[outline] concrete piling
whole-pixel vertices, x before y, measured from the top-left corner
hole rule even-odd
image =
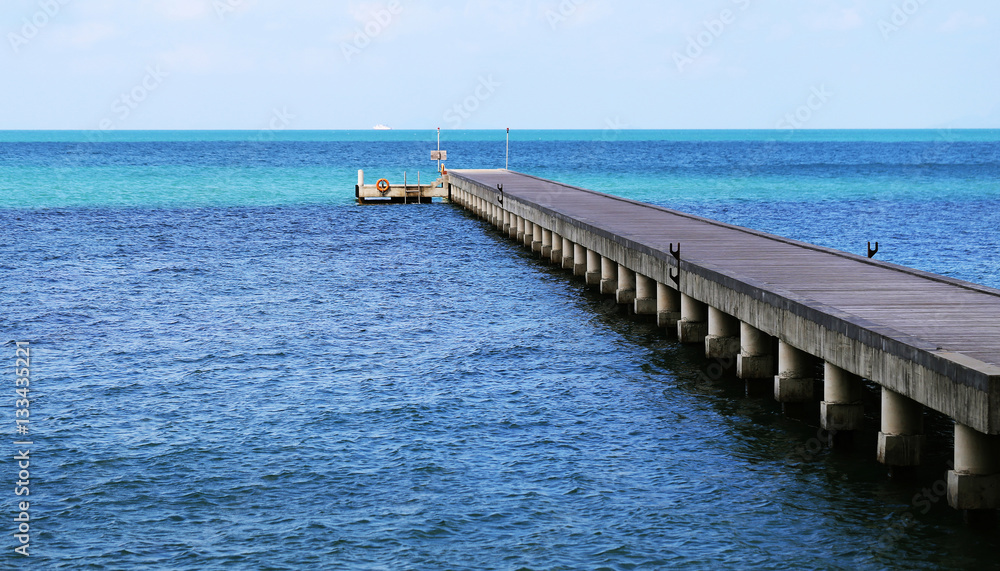
[[[778,373],[774,378],[774,399],[783,404],[791,403],[805,403],[813,398],[813,379],[810,368],[812,356],[781,340],[779,344],[778,361]]]
[[[607,295],[615,295],[618,287],[618,275],[617,277],[618,264],[609,258],[601,256],[601,270],[600,293]]]
[[[657,326],[666,329],[671,332],[677,331],[677,327],[681,317],[681,295],[679,291],[661,282],[656,282],[656,290]]]
[[[1000,509],[1000,436],[986,434],[956,422],[954,429],[954,468],[948,472],[947,479],[948,501],[950,506],[956,509],[978,511]]]
[[[574,243],[573,252],[573,270],[574,276],[586,277],[588,260],[588,250],[582,245],[578,243]]]
[[[740,322],[740,352],[737,358],[737,376],[741,379],[748,381],[765,379],[771,382],[775,374],[775,362],[771,347],[771,337],[760,330],[745,322]]]
[[[741,351],[740,332],[740,320],[714,307],[708,306],[708,333],[705,339],[706,358],[715,359],[731,359],[735,360]]]
[[[846,432],[861,430],[864,421],[863,388],[860,378],[829,362],[824,362],[824,397],[820,404],[820,417],[821,427],[831,432],[835,431],[839,435]]]
[[[923,430],[923,407],[915,401],[899,393],[883,387],[881,393],[881,430],[878,435],[877,457],[879,462],[890,467],[891,471],[897,468],[913,467],[920,464],[922,451],[925,441]]]
[[[636,298],[636,274],[624,265],[618,263],[617,274],[617,287],[615,292],[617,304],[633,305]]]
[[[678,332],[678,337],[681,343],[703,344],[708,333],[708,305],[683,293],[680,296],[680,319],[677,324]]]
[[[563,240],[562,236],[555,232],[552,232],[551,239],[552,244],[549,259],[550,262],[561,267],[563,259]]]
[[[601,257],[595,250],[587,249],[586,256],[586,271],[585,276],[587,285],[600,286],[602,277],[602,266]]]
[[[637,273],[635,275],[636,291],[634,305],[634,312],[638,315],[656,315],[657,311],[657,298],[656,283],[653,279]]]
[[[576,254],[576,245],[567,238],[563,237],[562,253],[563,257],[561,262],[561,266],[563,269],[574,270],[574,262]]]

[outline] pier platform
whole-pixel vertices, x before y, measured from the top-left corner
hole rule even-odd
[[[415,183],[409,183],[404,172],[402,183],[394,183],[386,179],[380,179],[373,185],[366,184],[364,170],[358,170],[358,182],[355,189],[355,195],[359,203],[364,204],[379,203],[406,204],[404,203],[424,204],[432,202],[433,198],[447,198],[447,190],[444,185],[444,178],[442,177],[425,184],[420,183],[419,172]],[[379,186],[384,181],[385,187]]]
[[[954,469],[948,473],[948,500],[953,507],[965,510],[1000,509],[1000,290],[667,209],[506,170],[450,170],[443,185],[448,198],[488,220],[545,259],[575,273],[638,314],[653,315],[661,326],[676,331],[681,342],[704,344],[707,357],[734,363],[737,375],[748,382],[767,383],[777,400],[788,406],[818,406],[823,427],[832,432],[858,431],[863,421],[862,378],[881,386],[881,430],[878,436],[878,461],[896,470],[920,464],[924,445],[923,410],[933,409],[955,420]],[[823,395],[812,394],[818,363],[822,362]]]

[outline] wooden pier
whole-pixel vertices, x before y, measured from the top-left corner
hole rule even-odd
[[[751,382],[765,378],[778,401],[791,406],[819,406],[822,427],[831,431],[857,431],[863,422],[862,377],[881,385],[881,430],[878,436],[878,461],[897,469],[921,463],[924,406],[955,419],[955,465],[948,475],[949,505],[962,510],[995,510],[1000,503],[1000,290],[801,242],[506,170],[451,170],[442,184],[449,198],[487,220],[546,259],[571,271],[640,314],[655,315],[660,326],[676,329],[681,342],[705,344],[707,357],[735,361],[738,376]],[[812,395],[815,357],[824,361],[823,395]]]

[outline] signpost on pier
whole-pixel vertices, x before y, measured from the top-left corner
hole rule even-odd
[[[438,173],[441,174],[442,170],[442,162],[447,160],[447,151],[442,151],[440,148],[440,126],[437,130],[437,150],[431,151],[431,160],[435,160],[438,161]]]

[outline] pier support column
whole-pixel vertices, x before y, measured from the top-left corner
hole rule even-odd
[[[656,282],[656,304],[657,326],[665,328],[669,331],[676,331],[681,314],[681,295],[679,291],[661,282]]]
[[[824,363],[824,399],[820,404],[820,417],[821,427],[831,433],[833,444],[849,439],[852,432],[862,428],[864,420],[864,410],[861,378],[828,362]]]
[[[573,254],[573,270],[574,276],[578,276],[585,277],[587,273],[587,255],[588,250],[580,244],[574,243]]]
[[[765,379],[771,382],[775,375],[774,360],[771,345],[771,336],[745,322],[740,322],[740,353],[737,358],[737,376],[747,381]]]
[[[509,211],[503,210],[503,221],[502,232],[506,235],[510,236],[511,220],[512,216]]]
[[[563,240],[562,236],[555,232],[552,232],[551,239],[552,243],[549,261],[553,264],[555,264],[561,267],[563,258]]]
[[[517,242],[523,243],[524,239],[525,231],[525,219],[519,216],[516,216],[515,234],[514,237]]]
[[[533,223],[532,227],[533,235],[532,233],[531,251],[537,253],[541,253],[542,249],[543,239],[543,230],[542,226],[536,223]]]
[[[600,293],[608,295],[616,295],[618,280],[617,271],[618,267],[617,263],[610,259],[602,256],[601,259],[601,272]]]
[[[517,222],[519,217],[512,213],[509,213],[509,226],[507,234],[509,238],[513,239],[517,239],[518,230],[518,226]]]
[[[809,354],[794,347],[783,341],[779,341],[778,364],[778,374],[774,378],[774,398],[784,405],[792,403],[804,403],[813,398],[813,379],[810,372],[811,358]]]
[[[634,304],[634,312],[638,315],[653,315],[657,314],[656,281],[641,274],[635,273],[636,285],[636,292]]]
[[[617,272],[617,286],[615,294],[617,303],[624,304],[633,305],[636,298],[636,274],[625,266],[618,263]]]
[[[553,247],[553,234],[551,230],[542,228],[541,246],[540,253],[542,258],[547,261],[551,258],[551,254]]]
[[[530,220],[525,219],[524,227],[525,227],[523,238],[523,243],[526,247],[531,248],[534,234],[534,225]]]
[[[881,430],[878,436],[878,461],[888,466],[892,471],[896,468],[916,466],[920,464],[922,450],[925,440],[923,433],[923,412],[922,405],[903,395],[883,387],[881,402]]]
[[[708,305],[701,302],[681,292],[680,299],[680,311],[681,317],[677,324],[678,332],[678,337],[681,343],[703,344],[708,333]]]
[[[600,286],[601,278],[601,256],[595,251],[587,248],[586,253],[586,270],[585,274],[586,284],[589,285]]]
[[[948,504],[955,509],[976,511],[983,510],[994,510],[1000,508],[1000,436],[988,435],[956,422],[954,444],[954,469],[948,471],[947,484]],[[967,516],[974,515],[967,512]]]
[[[706,357],[712,359],[731,359],[735,360],[740,353],[740,320],[714,307],[708,306],[708,334],[705,339]]]
[[[576,254],[576,248],[574,243],[567,238],[563,237],[563,243],[562,247],[563,257],[561,261],[561,266],[563,269],[574,270],[574,262]]]

